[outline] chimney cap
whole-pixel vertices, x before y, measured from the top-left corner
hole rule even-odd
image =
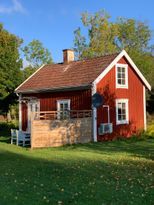
[[[74,53],[74,50],[72,49],[64,49],[61,51],[73,51]]]

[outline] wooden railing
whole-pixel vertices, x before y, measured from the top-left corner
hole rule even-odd
[[[31,118],[31,119],[36,120],[61,120],[75,118],[82,118],[91,117],[92,115],[92,111],[90,110],[70,110],[68,111],[47,111],[33,112]]]

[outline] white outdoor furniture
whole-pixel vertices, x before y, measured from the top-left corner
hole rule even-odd
[[[14,144],[14,141],[16,143],[17,142],[17,138],[16,131],[15,129],[11,129],[11,144]]]
[[[11,144],[14,144],[14,141],[17,146],[19,145],[23,146],[28,145],[30,145],[30,133],[19,131],[20,130],[11,129]]]

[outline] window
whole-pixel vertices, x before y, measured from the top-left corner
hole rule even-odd
[[[58,113],[57,118],[60,119],[64,119],[69,118],[70,114],[69,110],[70,112],[70,100],[69,99],[67,100],[58,100],[57,103],[57,109]]]
[[[116,67],[116,88],[128,88],[128,65],[126,64],[117,64]]]
[[[129,123],[128,114],[128,99],[117,99],[116,102],[116,124],[127,124]]]

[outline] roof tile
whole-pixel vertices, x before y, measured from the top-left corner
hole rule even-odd
[[[20,86],[18,88],[15,92],[24,92],[40,90],[40,91],[46,89],[55,89],[65,87],[77,87],[86,85],[90,85],[98,76],[101,72],[107,68],[109,64],[113,61],[118,54],[111,54],[113,55],[108,55],[91,59],[79,61],[75,61],[68,64],[54,64],[46,65],[42,68],[28,80]]]

